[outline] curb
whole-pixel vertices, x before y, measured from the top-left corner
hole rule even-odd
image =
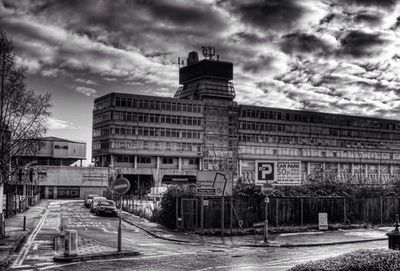
[[[340,241],[335,242],[315,243],[293,244],[288,243],[278,244],[240,244],[236,245],[232,244],[233,246],[244,247],[271,247],[280,248],[278,247],[284,248],[305,247],[328,246],[361,243],[379,241],[384,241],[388,238],[375,238],[373,239],[364,239],[360,240]],[[132,225],[137,227],[152,236],[156,238],[168,241],[183,243],[194,244],[203,244],[222,245],[226,244],[211,242],[192,242],[184,240],[177,239],[165,237],[158,235],[131,221],[123,217],[122,216],[122,220]]]
[[[83,261],[92,260],[103,259],[120,258],[140,255],[140,253],[136,251],[124,251],[120,252],[113,252],[99,253],[87,255],[66,256],[62,255],[57,255],[53,257],[54,262],[58,262],[67,263]]]
[[[9,265],[13,255],[17,250],[25,241],[27,236],[32,233],[32,232],[35,228],[37,223],[37,220],[36,222],[32,227],[32,228],[27,231],[20,236],[16,241],[12,247],[13,248],[10,248],[8,255],[6,259],[0,262],[0,270],[6,270]],[[39,218],[44,214],[49,204],[48,203],[45,209],[40,213]]]
[[[360,240],[342,241],[332,242],[318,243],[314,243],[294,244],[287,243],[281,244],[243,244],[237,246],[241,247],[276,247],[285,248],[306,247],[327,246],[340,245],[349,244],[362,243],[378,241],[384,241],[388,239],[386,238],[377,238],[373,239],[366,239]]]
[[[148,230],[141,226],[140,226],[133,222],[123,217],[122,216],[122,220],[142,230],[153,237],[164,240],[169,241],[181,243],[196,244],[202,244],[199,242],[193,242],[185,240],[170,238],[161,236],[154,233]]]

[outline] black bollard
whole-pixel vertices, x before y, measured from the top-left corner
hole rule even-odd
[[[24,216],[23,223],[23,231],[26,231],[26,216]]]

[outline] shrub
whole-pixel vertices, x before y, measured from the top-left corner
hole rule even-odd
[[[400,252],[391,250],[379,249],[375,249],[373,250],[359,250],[341,255],[340,256],[328,258],[323,260],[313,261],[303,264],[298,265],[288,270],[290,271],[360,271],[367,271],[365,270],[377,271],[400,270]]]
[[[168,190],[164,194],[159,209],[155,209],[152,216],[151,221],[159,223],[171,229],[175,228],[176,224],[176,198],[181,197],[195,197],[196,191],[196,185],[172,185],[168,187]]]

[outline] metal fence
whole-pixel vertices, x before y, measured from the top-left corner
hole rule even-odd
[[[359,198],[329,197],[320,197],[316,198],[306,197],[275,197],[270,199],[268,210],[268,219],[271,226],[295,226],[318,225],[318,213],[323,212],[328,213],[328,219],[330,224],[342,223],[351,224],[365,223],[378,224],[388,224],[393,222],[396,214],[399,213],[399,198],[391,197]],[[198,198],[178,198],[176,201],[176,210],[177,226],[187,230],[191,230],[201,227],[201,215],[203,214],[203,223],[204,229],[221,228],[222,212],[222,198],[211,198],[203,199],[207,202],[203,206],[203,212],[201,210],[201,200]],[[265,220],[265,202],[251,199],[245,200],[226,198],[224,200],[224,222],[225,228],[230,227],[230,223],[235,228],[239,227],[239,223],[246,228],[252,227],[254,223],[261,222]]]

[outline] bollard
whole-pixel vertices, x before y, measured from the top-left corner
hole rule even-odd
[[[67,256],[75,256],[77,255],[78,243],[77,245],[78,238],[78,234],[76,230],[65,230],[65,246],[64,255]]]
[[[60,232],[60,236],[65,236],[65,231],[67,230],[68,226],[68,218],[66,217],[61,217]]]
[[[388,236],[388,245],[389,249],[396,250],[400,250],[400,234],[399,229],[398,229],[400,225],[399,222],[399,216],[400,215],[396,214],[396,221],[394,225],[395,229],[389,233],[385,234]]]
[[[26,231],[26,216],[24,216],[23,219],[23,231]]]
[[[5,220],[4,215],[1,211],[0,216],[0,237],[5,237]]]

